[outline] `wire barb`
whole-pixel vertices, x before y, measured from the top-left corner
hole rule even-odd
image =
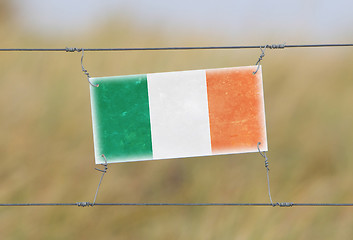
[[[89,202],[78,202],[75,204],[79,207],[87,207],[95,205]]]
[[[105,163],[101,165],[105,166],[104,167],[104,169],[103,170],[96,168],[94,168],[98,171],[102,172],[102,177],[101,175],[100,181],[97,188],[95,195],[94,200],[91,206],[94,206],[95,204],[99,189],[102,182],[104,176],[107,171],[108,167],[107,159],[106,158],[104,154],[100,155],[104,158]]]
[[[73,47],[75,48],[66,47],[65,50],[67,52],[79,52],[83,51],[83,48],[77,48]]]
[[[83,63],[84,54],[84,50],[83,48],[79,50],[76,48],[66,48],[73,51],[82,51],[81,62],[81,67],[83,72],[87,77],[87,79],[90,85],[94,87],[99,87],[99,84],[96,84],[96,85],[91,82],[90,80],[90,76],[87,70],[84,68]],[[70,50],[69,52],[71,52]]]
[[[284,44],[278,44],[266,45],[266,48],[273,49],[284,49],[286,47],[286,43],[282,43]]]
[[[260,154],[265,160],[265,165],[267,177],[268,193],[270,201],[272,205],[272,206],[276,206],[277,205],[273,203],[271,195],[270,184],[269,173],[270,169],[269,168],[269,164],[268,159],[265,152],[263,151],[262,153],[259,147],[261,144],[261,142],[258,142],[257,147]]]
[[[280,203],[278,202],[277,201],[276,206],[283,207],[291,207],[295,204],[292,202],[284,202]]]

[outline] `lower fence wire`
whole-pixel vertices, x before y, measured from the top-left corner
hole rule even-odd
[[[353,203],[273,203],[275,204],[267,203],[95,203],[95,204],[88,202],[78,202],[76,203],[1,203],[0,207],[29,207],[48,206],[46,207],[53,206],[76,206],[80,207],[97,206],[156,206],[154,207],[163,206],[175,206],[177,207],[198,206],[202,207],[215,206],[246,207],[253,207],[257,206],[262,207],[276,207],[274,206],[283,207],[353,207]]]

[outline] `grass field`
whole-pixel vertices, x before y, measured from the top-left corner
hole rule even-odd
[[[2,53],[0,55],[0,146],[1,160],[0,181],[1,188],[0,195],[1,203],[51,202],[67,202],[92,201],[101,174],[95,171],[89,93],[89,86],[81,70],[79,53]],[[351,48],[324,48],[320,49],[300,49],[268,50],[263,61],[263,72],[272,195],[275,202],[327,202],[336,203],[353,202],[352,181],[353,107],[353,71],[351,64],[353,53]],[[353,233],[352,209],[340,207],[299,207],[293,208],[249,207],[99,207],[89,208],[67,207],[0,207],[0,239],[237,239],[350,239]],[[268,202],[266,176],[263,158],[257,153],[240,155],[117,164],[110,165],[96,202]],[[253,65],[257,60],[261,50],[227,50],[223,51],[130,52],[85,53],[84,65],[92,76],[105,76]],[[142,32],[131,23],[126,22],[113,30],[109,25],[93,36],[88,34],[71,41],[34,36],[23,31],[9,30],[10,26],[3,23],[0,27],[2,42],[1,47],[133,47],[217,45],[222,41],[214,37],[187,35],[171,40],[155,29]]]

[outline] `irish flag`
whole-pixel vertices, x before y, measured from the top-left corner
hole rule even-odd
[[[96,164],[105,163],[102,154],[106,156],[108,163],[134,161],[191,157],[252,152],[256,152],[258,141],[262,151],[267,151],[267,144],[262,77],[261,69],[254,75],[257,66],[186,71],[123,76],[90,78],[92,84],[99,84],[99,87],[90,87],[94,142]]]

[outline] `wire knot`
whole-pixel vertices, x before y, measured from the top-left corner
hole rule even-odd
[[[285,47],[285,43],[281,44],[278,44],[266,45],[266,48],[273,49],[284,49]]]
[[[105,163],[104,164],[100,164],[104,166],[104,167],[103,171],[102,169],[95,168],[95,170],[105,173],[107,172],[108,166],[107,160],[104,154],[100,155],[104,158]]]
[[[261,152],[260,147],[259,149],[259,144],[260,146],[261,142],[258,142],[257,147],[260,154],[265,160],[265,167],[268,171],[270,170],[269,167],[269,162],[265,152]]]
[[[78,202],[75,204],[79,207],[83,207],[92,206],[92,207],[95,205],[89,202]]]
[[[284,49],[285,47],[285,43],[281,44],[274,44],[270,45],[260,46],[261,54],[259,57],[259,58],[255,65],[257,65],[257,67],[256,71],[253,72],[253,75],[255,75],[258,71],[260,67],[260,63],[263,59],[264,55],[265,57],[265,52],[266,48],[273,49]]]
[[[65,50],[67,52],[80,52],[84,50],[81,48],[74,48],[76,47],[72,48],[66,47]]]
[[[265,169],[266,167],[269,171],[270,169],[269,168],[269,164],[268,159],[265,159]]]
[[[295,204],[292,202],[280,202],[282,203],[278,202],[271,205],[274,207],[278,206],[281,207],[291,207]]]

